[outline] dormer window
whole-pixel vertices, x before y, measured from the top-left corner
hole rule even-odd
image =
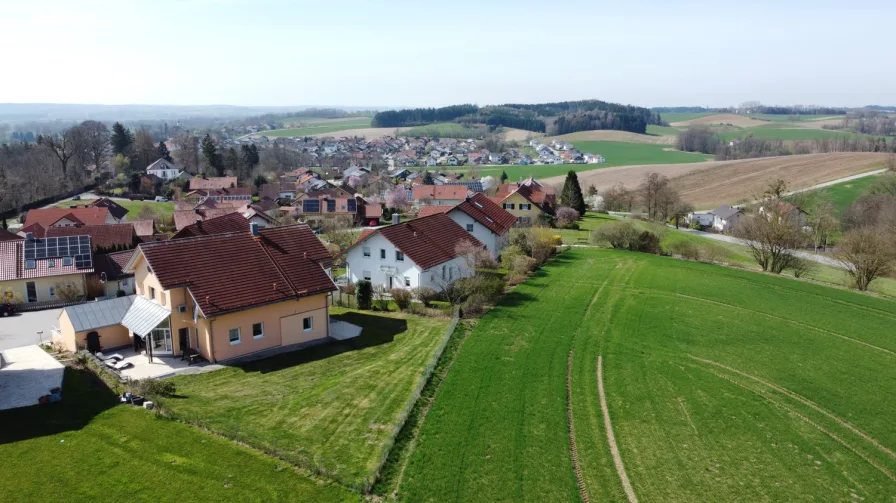
[[[35,269],[36,267],[36,261],[34,260],[26,260],[25,263],[25,269]]]
[[[72,266],[73,264],[73,258],[71,257],[64,257],[63,260],[63,266]]]

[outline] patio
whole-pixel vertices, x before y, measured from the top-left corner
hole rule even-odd
[[[121,376],[132,379],[154,378],[158,378],[170,376],[179,373],[187,368],[193,369],[201,367],[208,363],[204,363],[189,365],[187,360],[181,360],[180,356],[164,355],[153,355],[151,363],[145,354],[137,352],[130,348],[123,348],[118,350],[105,352],[107,355],[114,354],[119,354],[124,357],[123,361],[131,363],[133,367],[120,371]]]

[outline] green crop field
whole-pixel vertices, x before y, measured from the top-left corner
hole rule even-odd
[[[362,129],[371,127],[371,118],[367,117],[361,117],[335,121],[331,121],[311,124],[305,127],[262,131],[254,135],[258,136],[281,137],[300,137],[319,134],[335,133],[341,131],[357,129]]]
[[[776,124],[770,124],[761,126],[726,132],[720,135],[726,142],[736,138],[744,138],[751,135],[761,138],[767,139],[788,141],[801,140],[852,138],[862,137],[871,138],[869,135],[861,135],[850,132],[836,131],[819,129],[797,128],[789,128]]]
[[[479,134],[476,130],[457,123],[447,122],[449,123],[438,123],[421,126],[412,127],[399,133],[401,136],[422,137],[466,138],[472,137]]]
[[[618,166],[646,164],[667,164],[710,161],[714,156],[670,150],[671,146],[659,144],[601,141],[583,141],[573,142],[574,146],[584,152],[589,152],[602,155],[607,159],[607,163],[597,164],[532,165],[528,166],[509,165],[503,166],[487,166],[477,167],[481,176],[500,176],[501,172],[505,170],[509,178],[515,180],[520,177],[534,176],[540,178],[563,175],[570,170],[583,171]],[[461,172],[470,170],[470,166],[463,166],[452,170]]]
[[[398,494],[401,501],[578,501],[583,493],[592,501],[820,501],[890,501],[896,492],[896,433],[891,416],[896,404],[896,338],[891,329],[896,317],[896,302],[791,279],[662,257],[602,250],[574,249],[564,253],[512,293],[480,321],[463,346],[432,404],[410,457]],[[575,429],[574,450],[570,446],[570,425]],[[622,480],[630,481],[630,498]]]
[[[748,114],[747,116],[751,118],[775,122],[805,122],[821,120],[836,119],[843,118],[843,116],[833,115],[798,115],[776,114]]]
[[[44,501],[91,502],[112,500],[158,502],[255,501],[360,501],[359,496],[336,484],[312,480],[286,464],[184,424],[155,416],[151,411],[118,404],[118,398],[96,378],[84,372],[66,368],[63,384],[63,399],[61,403],[0,411],[0,456],[3,475],[0,479],[0,499],[7,501]]]
[[[706,112],[702,113],[660,113],[661,118],[665,121],[669,123],[686,121],[708,116],[712,115],[716,115],[716,112]]]
[[[667,126],[648,125],[646,130],[647,134],[652,135],[678,135],[681,131],[681,129],[673,127]]]
[[[204,374],[173,377],[180,398],[170,398],[162,404],[175,415],[279,456],[288,461],[323,473],[346,485],[360,490],[384,458],[413,390],[420,385],[424,370],[446,332],[448,320],[410,316],[361,313],[331,307],[332,317],[363,327],[363,333],[357,338],[272,357]]]
[[[869,176],[833,185],[819,189],[815,192],[823,192],[827,194],[837,209],[838,214],[842,214],[842,212],[860,196],[866,192],[871,185],[881,180],[881,176]]]

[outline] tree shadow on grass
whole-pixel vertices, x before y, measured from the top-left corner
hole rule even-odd
[[[62,401],[58,403],[44,404],[0,411],[0,445],[81,429],[89,423],[99,414],[119,404],[119,399],[105,383],[90,371],[65,367],[64,371],[62,391]]]
[[[326,343],[308,348],[281,354],[262,359],[235,365],[246,372],[269,373],[328,358],[341,354],[389,343],[394,341],[396,335],[407,331],[407,322],[403,319],[352,312],[339,315],[331,315],[332,321],[343,321],[361,327],[363,332],[357,337],[342,341],[331,340]]]

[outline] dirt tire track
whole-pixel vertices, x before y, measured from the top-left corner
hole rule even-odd
[[[896,459],[896,453],[856,427],[832,413],[824,409],[814,402],[788,389],[760,378],[723,364],[710,360],[701,358],[688,354],[690,358],[734,373],[764,385],[789,397],[828,417],[860,437],[867,441],[878,449],[892,458]]]
[[[583,474],[579,460],[578,455],[575,437],[575,428],[573,416],[571,380],[572,380],[572,372],[574,349],[570,349],[568,360],[568,367],[566,383],[567,401],[567,415],[569,434],[569,442],[570,456],[572,461],[578,487],[580,497],[583,503],[590,503],[590,498],[584,480]]]
[[[600,406],[602,410],[607,439],[615,467],[628,499],[629,503],[636,503],[638,501],[624,467],[623,463],[613,431],[612,425],[607,405],[605,391],[603,382],[602,363],[602,355],[599,354],[597,364],[597,376]]]

